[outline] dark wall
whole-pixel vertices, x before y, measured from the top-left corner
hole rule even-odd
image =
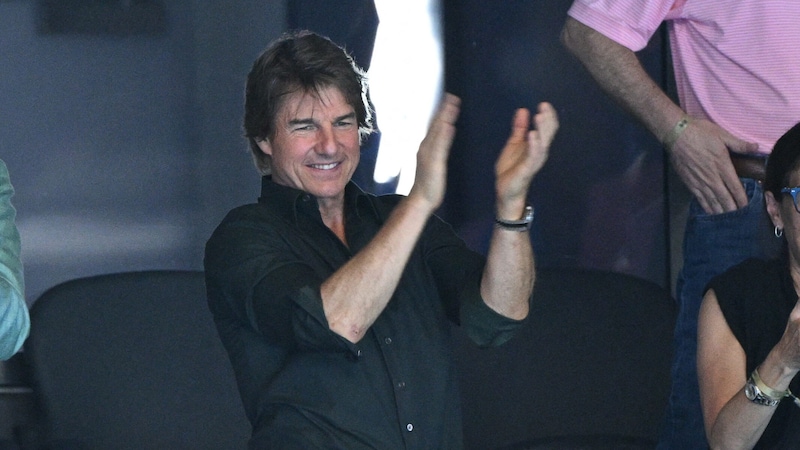
[[[244,78],[255,56],[285,28],[285,5],[281,0],[239,2],[236,7],[211,1],[164,2],[164,28],[120,33],[82,27],[46,29],[41,25],[47,1],[0,1],[0,136],[0,157],[7,162],[16,194],[14,199],[23,246],[28,302],[32,302],[45,288],[74,277],[124,270],[172,268],[202,268],[203,244],[213,228],[232,206],[257,199],[259,184],[240,131]],[[71,1],[74,5],[98,3]]]

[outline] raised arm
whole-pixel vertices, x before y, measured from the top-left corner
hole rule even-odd
[[[513,120],[511,134],[496,163],[496,218],[507,221],[519,220],[523,214],[531,181],[546,161],[550,145],[558,128],[558,119],[554,108],[549,103],[541,103],[532,121],[534,127],[531,131],[530,111],[523,109],[517,110]],[[498,313],[513,319],[523,319],[528,315],[529,301],[535,279],[534,262],[529,233],[496,226],[491,238],[481,285],[481,293],[487,305]]]
[[[747,399],[743,390],[749,375],[746,371],[746,354],[730,329],[720,308],[714,290],[709,290],[705,296],[700,311],[698,327],[698,376],[705,427],[710,446],[714,449],[740,449],[752,448],[760,438],[774,414],[776,407],[759,405]],[[782,339],[771,351],[767,357],[757,368],[762,382],[771,388],[780,391],[788,389],[789,384],[800,368],[800,302],[794,307]]]
[[[428,220],[444,199],[446,180],[447,160],[455,129],[454,125],[460,111],[460,99],[448,93],[444,98],[418,151],[415,182],[408,196],[398,204],[386,222],[370,243],[321,285],[321,291],[324,310],[331,330],[352,342],[358,342],[384,309],[393,295],[411,253]]]
[[[707,213],[720,213],[735,210],[747,205],[747,197],[732,165],[728,151],[740,153],[755,153],[758,149],[757,144],[743,141],[711,122],[697,118],[689,118],[688,125],[675,141],[673,130],[686,114],[678,105],[674,103],[646,72],[634,52],[573,18],[568,18],[561,34],[561,41],[570,52],[578,58],[603,90],[636,118],[668,148],[674,169]]]

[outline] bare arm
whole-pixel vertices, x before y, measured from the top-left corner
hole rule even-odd
[[[568,18],[562,31],[561,39],[566,48],[581,61],[603,90],[628,111],[662,142],[685,113],[673,102],[645,71],[634,52],[572,18]],[[669,150],[674,168],[689,189],[708,213],[719,213],[735,210],[747,205],[747,197],[731,163],[728,151],[743,153],[752,153],[758,150],[757,144],[742,141],[710,121],[692,118],[688,127]]]
[[[760,438],[774,414],[775,408],[756,404],[747,399],[743,389],[748,376],[746,372],[746,354],[731,331],[720,308],[714,290],[709,290],[706,295],[701,306],[698,327],[698,378],[706,432],[711,448],[722,449],[752,448]],[[783,337],[757,369],[764,383],[776,390],[785,390],[798,370],[800,359],[800,306],[796,305],[792,313]]]
[[[497,217],[508,220],[519,219],[524,209],[530,184],[547,159],[550,144],[558,128],[558,119],[554,109],[549,103],[541,103],[533,121],[534,129],[530,130],[530,113],[525,109],[518,110],[514,117],[511,134],[496,163],[495,169],[496,175]],[[496,227],[492,235],[481,285],[481,294],[488,306],[504,316],[520,320],[528,315],[529,301],[535,278],[533,251],[528,233],[505,229]]]
[[[447,94],[444,99],[417,154],[417,169],[415,182],[408,196],[400,202],[371,242],[321,285],[321,291],[324,310],[331,330],[353,342],[358,342],[384,309],[393,295],[407,262],[427,221],[443,200],[445,191],[447,159],[455,130],[454,125],[459,113],[460,101],[457,97]]]

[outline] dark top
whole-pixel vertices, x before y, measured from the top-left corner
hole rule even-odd
[[[768,354],[781,338],[784,332],[790,313],[798,299],[789,271],[788,261],[785,257],[769,261],[749,259],[711,280],[708,287],[714,290],[723,314],[730,328],[746,353],[746,377],[765,360]],[[784,399],[778,406],[768,426],[754,449],[800,449],[800,408],[789,399]],[[795,377],[790,384],[790,390],[794,393],[800,393],[800,377]]]
[[[319,285],[371,240],[401,197],[394,195],[377,197],[363,193],[352,183],[346,187],[345,213],[348,248],[322,223],[315,197],[274,183],[265,176],[259,203],[233,209],[215,231],[206,246],[205,265],[209,305],[221,337],[231,360],[248,417],[254,428],[251,448],[436,449],[462,448],[460,404],[450,346],[450,322],[461,323],[478,345],[497,345],[507,340],[522,323],[498,315],[482,302],[478,289],[485,258],[467,248],[447,224],[435,217],[430,219],[411,256],[392,299],[361,341],[354,345],[329,329],[322,307]]]

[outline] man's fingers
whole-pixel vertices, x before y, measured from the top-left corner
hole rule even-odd
[[[539,137],[543,145],[549,146],[553,139],[559,126],[557,114],[554,107],[549,103],[543,102],[538,105],[538,112],[534,118],[534,125],[539,134]]]
[[[513,118],[511,133],[507,142],[524,142],[529,129],[530,112],[525,107],[517,109]]]
[[[708,180],[698,179],[693,192],[704,211],[709,214],[719,214],[734,211],[747,205],[747,196],[738,178],[734,176],[734,179],[725,179],[718,177],[714,180]]]
[[[460,100],[457,96],[447,93],[443,98],[436,113],[433,118],[426,136],[423,142],[428,141],[434,145],[438,145],[442,144],[449,146],[455,134],[455,124],[460,112]]]
[[[461,101],[459,97],[446,92],[440,104],[437,113],[434,118],[434,122],[440,122],[452,125],[454,125],[458,117],[460,110],[460,105]]]

